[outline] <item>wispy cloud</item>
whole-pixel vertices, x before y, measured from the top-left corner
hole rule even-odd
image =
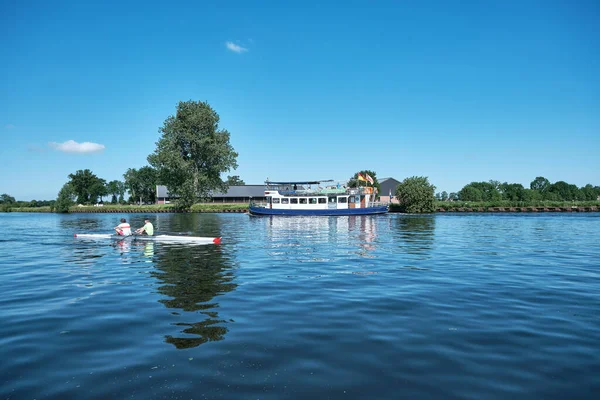
[[[89,142],[78,143],[73,140],[69,140],[63,143],[50,142],[49,145],[50,147],[62,152],[69,153],[94,153],[103,151],[105,149],[105,145]]]
[[[243,47],[230,41],[229,40],[226,44],[227,49],[236,53],[240,54],[248,51],[248,48]]]
[[[11,124],[7,124],[6,126],[5,124],[5,129],[11,129],[15,128],[15,125]]]

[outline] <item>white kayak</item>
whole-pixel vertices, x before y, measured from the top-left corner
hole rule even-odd
[[[134,240],[146,240],[162,242],[180,242],[200,244],[221,244],[221,237],[208,237],[186,236],[162,235],[149,236],[147,235],[135,235],[125,236],[110,234],[74,234],[74,238],[89,239],[111,239],[122,240],[130,238]]]

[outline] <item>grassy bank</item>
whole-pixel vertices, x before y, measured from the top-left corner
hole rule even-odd
[[[541,201],[523,202],[513,201],[500,200],[496,201],[476,202],[469,202],[457,201],[449,202],[435,201],[435,208],[447,210],[462,208],[468,208],[477,209],[481,208],[485,209],[492,208],[560,208],[583,207],[600,207],[600,201],[581,201],[577,202],[567,201]]]
[[[452,201],[435,201],[434,206],[436,211],[441,212],[465,211],[474,212],[515,211],[513,212],[558,211],[600,211],[600,201],[583,201],[577,202],[547,201],[521,202],[500,200],[498,201],[476,202]],[[400,212],[401,208],[398,204],[390,204],[390,212]]]
[[[199,203],[193,205],[190,210],[180,210],[171,204],[134,205],[105,204],[103,207],[89,206],[75,206],[71,207],[69,212],[74,213],[151,213],[174,212],[202,212],[206,213],[217,212],[246,212],[248,208],[248,203]],[[54,212],[49,206],[43,207],[17,207],[3,210],[9,212]]]
[[[0,211],[11,212],[35,212],[46,213],[51,212],[53,211],[50,206],[44,206],[42,207],[17,207],[13,208],[11,207],[5,210],[0,210]]]

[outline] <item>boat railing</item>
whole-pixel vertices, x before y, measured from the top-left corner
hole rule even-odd
[[[367,194],[373,194],[373,188],[369,187],[362,187],[348,188],[342,187],[344,188],[328,188],[306,189],[290,190],[269,188],[269,190],[276,190],[280,195],[287,196],[297,196],[320,195],[331,195],[346,194],[350,195]]]
[[[390,202],[375,201],[377,202],[371,202],[369,203],[370,207],[380,207],[385,206],[389,207]]]

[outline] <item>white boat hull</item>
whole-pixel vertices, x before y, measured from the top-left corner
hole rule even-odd
[[[145,235],[136,235],[124,236],[109,234],[74,234],[74,238],[87,239],[110,239],[123,240],[125,239],[140,240],[162,242],[167,242],[178,243],[182,242],[186,243],[203,244],[221,244],[221,237],[206,237],[186,236],[164,235],[149,236]]]

